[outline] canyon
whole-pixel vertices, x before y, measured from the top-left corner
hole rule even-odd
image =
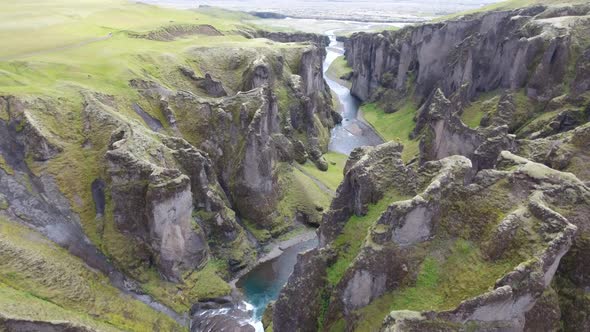
[[[12,29],[0,29],[0,36],[15,46],[0,52],[0,331],[504,331],[585,331],[590,329],[588,283],[590,192],[590,5],[516,1],[419,24],[400,24],[376,32],[365,22],[367,32],[352,32],[350,25],[313,34],[263,26],[249,14],[206,7],[191,12],[117,0],[83,4],[64,0],[54,4],[36,4],[47,25],[41,33],[35,24],[15,20],[24,10],[17,5],[6,6],[4,17]],[[47,39],[56,32],[63,40]],[[62,15],[65,8],[77,15]]]

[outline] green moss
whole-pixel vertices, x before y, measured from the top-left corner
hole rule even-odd
[[[475,101],[473,101],[466,107],[461,115],[461,120],[468,126],[472,128],[478,127],[484,115],[488,113],[492,114],[496,112],[498,103],[500,99],[500,90],[495,91],[491,92],[480,95]]]
[[[158,271],[153,267],[149,265],[149,260],[146,256],[146,249],[143,243],[119,232],[114,223],[111,199],[107,192],[107,205],[105,216],[103,220],[104,229],[102,245],[105,251],[114,261],[116,265],[141,283],[142,289],[158,301],[180,313],[188,311],[194,303],[201,299],[228,295],[232,288],[224,280],[227,264],[221,260],[210,260],[201,270],[188,272],[183,275],[183,282],[179,284],[168,282],[162,279]],[[246,254],[247,250],[239,249],[235,258],[228,254],[232,258],[240,259]]]
[[[284,75],[288,78],[289,68],[298,68],[302,50],[309,46],[276,43],[260,39],[250,40],[236,33],[248,15],[220,10],[185,11],[163,8],[120,0],[89,0],[82,3],[72,0],[43,1],[31,0],[26,4],[0,3],[0,38],[12,47],[0,50],[0,94],[12,95],[27,101],[27,114],[47,137],[62,147],[64,151],[45,163],[35,163],[29,155],[27,162],[34,174],[51,174],[80,219],[85,234],[119,269],[141,282],[144,289],[158,300],[181,312],[186,311],[195,300],[204,297],[227,294],[228,288],[222,278],[227,266],[215,260],[202,270],[185,276],[185,283],[180,285],[164,282],[149,262],[148,250],[143,242],[122,234],[114,223],[112,199],[107,189],[105,215],[97,218],[90,185],[97,178],[108,179],[104,157],[113,131],[122,123],[129,124],[135,133],[144,133],[143,123],[130,106],[136,103],[165,126],[164,133],[171,134],[157,101],[152,102],[142,97],[128,82],[133,79],[152,81],[172,90],[194,91],[194,86],[177,71],[180,66],[191,67],[198,75],[210,71],[214,78],[228,81],[223,84],[241,84],[243,69],[259,56],[266,55],[271,61],[283,54],[285,60]],[[326,209],[331,198],[309,179],[301,174],[294,174],[293,179],[294,188],[285,186],[286,197],[281,216],[293,216],[298,209],[310,213],[319,221],[321,213],[315,205]],[[178,120],[178,127],[185,138],[196,146],[204,140],[202,126],[218,125],[217,120],[224,116],[208,118],[209,114],[199,116],[193,107],[178,107],[171,105]],[[211,24],[225,36],[186,35],[169,42],[132,38],[128,35],[158,31],[172,22],[176,25]],[[247,260],[252,253],[243,234],[236,241],[222,250],[225,259]],[[290,226],[283,219],[270,231],[273,236],[284,233]],[[234,109],[213,111],[231,113],[237,124],[240,120],[240,101]],[[83,112],[86,105],[94,103],[105,106],[89,115]],[[238,142],[235,154],[226,154],[240,161],[243,142]],[[150,153],[163,152],[150,147],[144,151],[146,160],[154,160]],[[248,109],[257,110],[259,101],[248,101]],[[16,131],[24,129],[27,121],[21,121]],[[330,135],[324,129],[322,138],[325,142]],[[1,160],[1,168],[8,171],[8,166]],[[95,115],[100,121],[87,121]],[[112,125],[108,117],[120,122]],[[227,69],[238,63],[238,68]],[[27,15],[27,21],[18,18]]]
[[[309,218],[310,222],[318,224],[321,222],[321,213],[328,208],[331,200],[331,194],[323,190],[308,176],[296,168],[284,164],[280,166],[279,177],[279,185],[283,193],[282,197],[277,208],[277,219],[279,223],[289,222],[294,219],[296,213],[299,212],[306,214]]]
[[[292,104],[293,100],[289,92],[287,87],[280,85],[274,89],[274,91],[277,97],[277,99],[279,106],[279,111],[283,114],[283,118],[284,118],[288,115],[287,113],[290,108],[291,103]]]
[[[461,190],[456,190],[447,196],[443,204],[443,209],[439,226],[439,232],[451,237],[460,237],[471,240],[485,239],[495,227],[506,215],[509,211],[513,211],[521,202],[511,198],[505,193],[510,190],[509,184],[506,180],[502,180],[482,192],[474,193]]]
[[[564,275],[558,275],[554,279],[553,286],[558,294],[559,303],[559,307],[561,310],[561,322],[563,331],[582,331],[590,321],[590,294],[583,289],[577,286],[568,278]]]
[[[340,319],[330,326],[329,332],[339,332],[346,331],[346,322],[344,319],[340,318]]]
[[[459,239],[448,244],[444,242],[434,245],[447,247],[451,250],[445,258],[438,255],[430,255],[424,259],[414,283],[402,287],[375,300],[366,307],[358,311],[359,323],[355,331],[378,331],[384,318],[393,310],[407,310],[420,311],[453,309],[463,300],[476,296],[492,289],[497,279],[512,269],[518,263],[514,261],[504,261],[490,262],[485,260],[477,246],[469,241]]]
[[[324,172],[318,169],[312,161],[308,161],[302,166],[304,171],[314,177],[320,181],[327,187],[331,190],[335,192],[342,181],[344,176],[343,173],[344,167],[346,163],[347,157],[346,155],[335,152],[329,152],[323,155],[328,163],[328,170]]]
[[[408,101],[395,113],[387,114],[374,103],[366,104],[361,107],[362,116],[379,134],[384,140],[389,141],[393,140],[398,141],[404,145],[404,149],[402,153],[402,159],[407,162],[419,154],[419,139],[411,140],[409,137],[415,126],[414,118],[418,109],[413,102]]]
[[[0,194],[0,210],[4,210],[8,209],[9,205],[9,203],[7,199],[6,199],[4,195]]]
[[[352,68],[348,64],[344,56],[338,56],[332,63],[327,70],[326,75],[331,79],[346,87],[351,88],[352,82],[341,79],[341,77],[348,75],[352,72]]]
[[[354,259],[358,254],[370,228],[380,217],[385,210],[394,202],[409,198],[392,192],[386,194],[378,203],[369,205],[367,214],[363,216],[358,216],[354,215],[349,218],[344,227],[341,233],[332,243],[333,248],[337,251],[338,255],[336,262],[329,267],[327,273],[327,279],[330,285],[337,285]]]
[[[4,170],[8,175],[14,175],[14,170],[9,166],[1,154],[0,157],[0,169]]]
[[[516,111],[512,118],[513,118],[513,122],[509,124],[509,128],[510,132],[516,132],[520,127],[524,125],[532,118],[534,113],[539,113],[540,109],[545,106],[541,104],[535,104],[526,94],[526,89],[522,89],[512,94],[516,107]]]
[[[7,110],[3,107],[0,107],[0,120],[2,120],[8,122],[10,119],[10,115]]]
[[[100,326],[107,324],[115,328],[131,331],[143,331],[155,329],[177,331],[182,329],[177,323],[167,316],[155,311],[148,306],[122,293],[110,285],[108,277],[88,268],[86,264],[46,239],[36,232],[0,217],[0,292],[7,296],[0,296],[0,311],[7,312],[12,316],[28,319],[53,319],[51,315],[68,316],[80,322],[88,322],[88,315]],[[40,310],[31,310],[31,306]]]
[[[482,253],[479,244],[485,244],[493,230],[509,211],[514,210],[521,202],[505,194],[510,190],[508,181],[500,181],[478,193],[456,190],[445,198],[436,231],[437,235],[436,239],[416,247],[412,252],[415,258],[424,257],[419,270],[410,274],[401,284],[398,289],[384,295],[357,312],[359,324],[354,328],[358,331],[378,331],[384,317],[393,310],[449,310],[457,306],[461,301],[481,294],[493,287],[497,279],[515,267],[519,262],[527,260],[535,254],[539,248],[534,245],[521,242],[538,241],[535,219],[527,220],[513,241],[509,244],[505,254],[496,260],[489,260]]]
[[[184,282],[180,284],[171,283],[160,280],[157,271],[151,270],[152,276],[148,282],[143,285],[144,290],[148,293],[154,295],[156,298],[165,300],[165,304],[171,307],[178,312],[187,312],[193,304],[202,299],[214,298],[229,295],[231,291],[229,284],[223,280],[221,276],[226,267],[224,262],[220,260],[212,260],[207,263],[205,267],[198,271],[187,273],[184,277]]]
[[[0,317],[7,317],[18,319],[36,321],[53,321],[68,322],[102,331],[120,331],[120,330],[106,323],[100,322],[95,320],[86,314],[63,308],[51,302],[35,296],[28,292],[15,289],[0,282]],[[1,325],[2,318],[0,318]]]
[[[323,125],[318,115],[314,113],[314,117],[313,119],[314,123],[314,127],[318,134],[317,136],[319,145],[323,152],[326,152],[330,141],[331,137],[330,131],[328,127]]]
[[[244,225],[251,234],[260,242],[264,243],[268,241],[272,238],[271,232],[267,229],[259,228],[259,225],[253,223],[248,220],[243,219],[243,223]]]

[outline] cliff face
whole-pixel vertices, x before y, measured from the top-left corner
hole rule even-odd
[[[386,31],[379,34],[356,33],[346,41],[346,58],[354,71],[352,93],[362,100],[367,100],[381,87],[403,93],[412,88],[419,100],[424,100],[436,88],[440,88],[445,95],[451,95],[467,84],[468,88],[466,96],[469,100],[479,93],[499,89],[517,89],[526,87],[528,97],[546,101],[563,93],[571,82],[567,76],[572,39],[572,33],[568,26],[573,18],[567,13],[549,13],[539,16],[546,8],[540,6],[512,11],[496,12],[465,17],[460,20],[404,28],[398,31]],[[576,15],[581,18],[588,14],[585,6]]]
[[[309,331],[314,329],[288,318],[292,303],[313,303],[318,296],[326,300],[306,320],[319,321],[325,330],[336,327],[357,330],[377,330],[381,327],[388,331],[436,331],[447,325],[460,330],[472,327],[485,330],[501,327],[519,331],[528,323],[525,317],[551,285],[561,260],[570,248],[579,228],[587,228],[587,222],[574,216],[590,207],[588,188],[572,174],[562,173],[504,151],[500,155],[496,169],[480,171],[473,177],[474,169],[468,158],[453,156],[430,162],[415,170],[396,169],[391,171],[405,181],[395,181],[372,197],[383,197],[365,213],[339,210],[334,204],[320,231],[323,247],[306,255],[298,264],[308,264],[306,271],[293,274],[274,307],[274,325]],[[400,159],[399,151],[380,155],[370,150],[347,172],[347,177],[354,178],[358,166],[373,176],[380,177],[369,166],[363,166],[362,161],[377,158],[374,162],[384,162],[389,158]],[[346,181],[340,187],[335,201],[374,188],[370,181],[360,181],[356,189],[346,185]],[[311,284],[320,287],[321,291],[294,291]],[[542,322],[535,321],[531,324],[555,324],[548,318]],[[325,259],[327,252],[333,253],[330,260]],[[391,190],[404,195],[386,193]],[[361,232],[354,241],[354,232]],[[321,265],[313,260],[323,260]],[[556,211],[568,211],[564,215]]]
[[[187,311],[196,301],[229,294],[230,288],[221,277],[228,278],[256,261],[258,243],[288,232],[295,227],[297,217],[307,220],[320,220],[320,212],[314,208],[299,210],[300,202],[285,198],[295,189],[283,184],[282,179],[291,176],[293,161],[304,163],[309,159],[321,167],[328,167],[322,155],[327,149],[330,128],[334,126],[331,95],[322,75],[325,52],[321,46],[324,40],[316,35],[295,36],[270,34],[269,38],[289,43],[303,41],[307,43],[283,45],[267,41],[264,48],[237,46],[234,52],[214,47],[192,47],[182,54],[186,61],[166,65],[166,75],[151,76],[144,70],[125,83],[126,95],[104,93],[74,85],[71,99],[44,95],[20,96],[4,95],[0,100],[0,215],[34,228],[100,272],[110,277],[113,285],[176,319],[175,312]],[[149,66],[152,59],[141,58],[139,64]]]
[[[312,33],[294,32],[296,33],[284,32],[278,32],[262,30],[257,30],[253,31],[249,30],[241,30],[242,34],[249,38],[266,38],[275,41],[283,43],[302,42],[307,42],[315,44],[323,49],[329,45],[330,41],[328,36]]]
[[[319,230],[320,248],[301,257],[298,264],[307,264],[307,272],[295,271],[273,308],[274,325],[286,330],[407,331],[550,331],[560,325],[573,332],[587,329],[588,302],[582,296],[587,285],[586,268],[588,220],[582,216],[590,207],[587,173],[583,165],[588,159],[587,139],[589,92],[579,72],[585,73],[587,59],[590,6],[560,8],[535,7],[511,11],[476,14],[454,21],[428,24],[375,34],[357,33],[345,41],[347,62],[353,67],[353,94],[389,112],[403,112],[399,106],[408,103],[415,104],[413,130],[401,140],[418,143],[417,157],[406,164],[401,160],[402,144],[390,142],[373,148],[360,148],[352,152],[345,169],[345,176]],[[308,302],[313,310],[305,312],[305,319],[319,322],[313,327],[290,318],[288,308]],[[320,288],[309,291],[304,284]]]

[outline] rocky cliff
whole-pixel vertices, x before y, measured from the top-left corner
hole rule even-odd
[[[72,278],[72,292],[63,287],[48,295],[44,287],[51,287],[50,278],[61,278],[62,256],[54,262],[44,256],[43,269],[33,270],[28,266],[17,272],[7,269],[0,276],[2,293],[17,289],[31,292],[69,310],[87,312],[91,301],[79,303],[84,295],[101,302],[99,309],[89,311],[101,321],[128,330],[178,330],[187,325],[186,313],[197,301],[230,295],[231,288],[225,281],[256,262],[260,245],[301,226],[304,221],[316,222],[321,219],[321,209],[307,207],[289,181],[294,177],[293,163],[310,161],[324,170],[329,166],[322,156],[327,150],[329,135],[335,118],[329,89],[323,79],[324,39],[314,34],[298,35],[257,32],[259,40],[247,40],[234,31],[211,31],[171,25],[144,32],[128,32],[120,36],[130,42],[157,49],[161,43],[175,44],[196,34],[190,47],[176,45],[146,56],[145,50],[136,50],[122,69],[102,57],[97,60],[104,68],[124,73],[124,81],[114,77],[110,84],[83,74],[91,86],[74,79],[53,92],[0,89],[0,216],[2,223],[24,225],[46,237],[88,266],[79,269],[107,286],[96,288],[133,302],[121,318],[108,307],[108,301],[93,293],[74,294],[81,289],[75,276],[65,273],[63,278]],[[95,330],[93,319],[79,321],[67,315],[56,325],[43,316],[0,312],[0,327],[19,328]],[[16,251],[22,260],[36,262],[27,250],[1,239],[0,264],[5,264]],[[218,44],[201,40],[206,38],[221,38]],[[27,287],[34,281],[45,286]],[[132,10],[146,10],[133,4]],[[35,66],[37,59],[24,64]],[[150,319],[141,315],[152,312]]]
[[[357,33],[346,41],[346,59],[354,69],[353,94],[366,101],[381,87],[403,92],[410,88],[414,91],[418,99],[423,100],[438,86],[447,96],[459,90],[463,85],[468,84],[466,96],[469,100],[479,93],[499,89],[517,89],[526,87],[528,97],[546,101],[563,93],[569,85],[580,86],[584,84],[578,82],[581,78],[568,77],[570,58],[573,54],[572,43],[584,42],[583,30],[578,30],[588,11],[587,6],[580,6],[573,12],[549,10],[541,5],[524,9],[478,14],[451,21],[404,28],[398,31],[388,31],[378,34]],[[585,45],[578,45],[582,51]]]
[[[582,331],[587,329],[585,292],[588,218],[584,217],[590,207],[587,173],[583,165],[587,159],[587,126],[590,95],[582,77],[587,64],[590,7],[585,5],[565,7],[533,7],[516,10],[474,14],[450,21],[420,25],[374,34],[358,33],[345,40],[347,62],[354,68],[352,94],[384,111],[381,122],[398,112],[409,113],[415,118],[408,136],[400,140],[418,146],[415,157],[402,161],[403,145],[391,141],[375,148],[359,148],[352,153],[345,169],[345,176],[319,230],[320,248],[301,256],[297,268],[273,308],[273,324],[282,330],[417,331],[553,331],[559,326],[565,331]],[[311,309],[294,319],[288,308],[305,302]]]

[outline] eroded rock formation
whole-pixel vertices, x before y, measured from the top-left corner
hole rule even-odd
[[[522,331],[555,330],[558,325],[572,331],[582,331],[589,325],[584,317],[588,307],[582,295],[587,284],[586,268],[588,218],[583,217],[590,207],[586,168],[587,154],[588,90],[583,77],[587,66],[587,40],[581,37],[588,29],[588,5],[561,7],[537,7],[469,15],[452,21],[420,25],[381,33],[357,33],[345,39],[346,59],[353,68],[353,94],[391,113],[409,105],[415,107],[415,126],[407,140],[419,142],[419,153],[406,164],[401,159],[402,146],[396,143],[354,150],[348,161],[343,181],[319,231],[321,247],[300,257],[299,263],[314,273],[294,272],[273,309],[273,325],[285,330],[408,331]],[[301,323],[287,315],[291,304],[311,303],[313,309],[300,318],[317,321],[317,325]],[[302,291],[307,283],[322,288]]]

